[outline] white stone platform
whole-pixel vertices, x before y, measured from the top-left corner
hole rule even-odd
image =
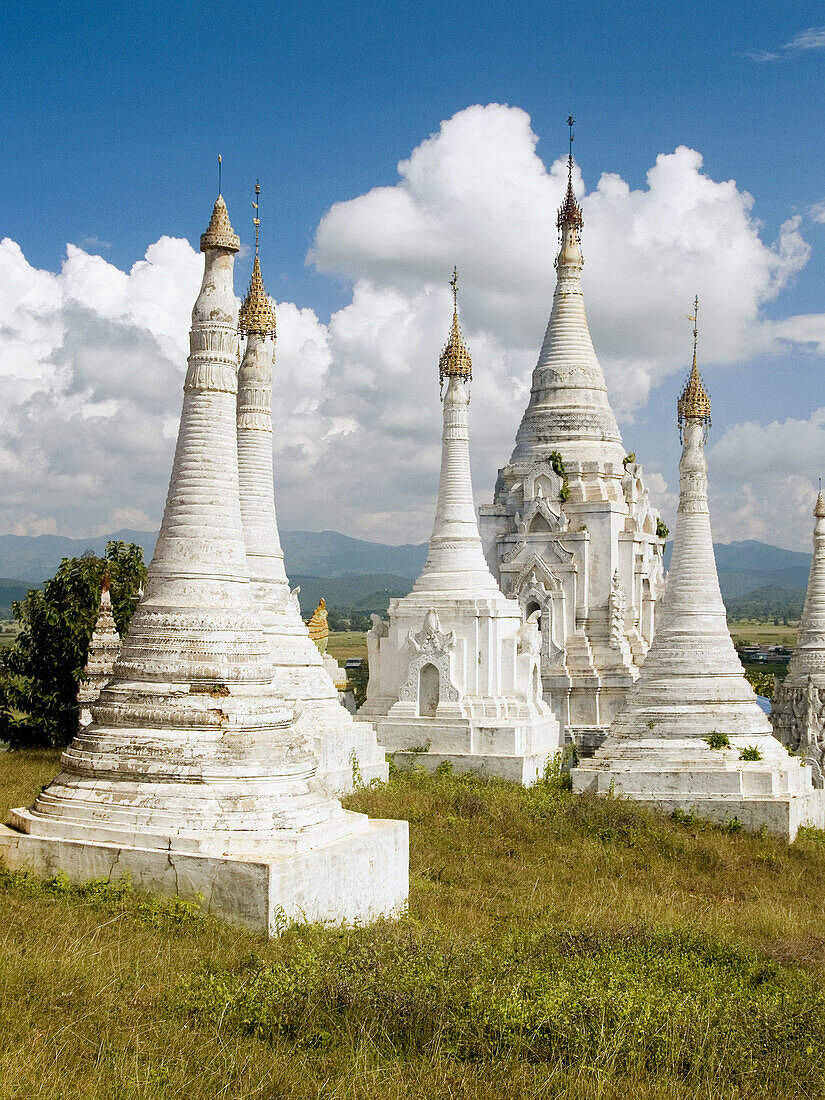
[[[809,771],[798,758],[790,758],[776,739],[763,733],[729,737],[731,748],[715,749],[696,738],[608,737],[598,753],[571,772],[575,792],[626,797],[671,813],[677,809],[722,824],[737,818],[748,831],[767,830],[793,841],[800,826],[825,827],[825,792],[812,789]],[[763,754],[760,761],[741,761],[741,750],[754,746]]]
[[[365,923],[379,918],[399,915],[405,907],[408,891],[409,842],[407,821],[372,819],[363,831],[300,853],[268,857],[261,851],[248,855],[211,855],[155,849],[120,843],[104,843],[22,833],[0,825],[0,857],[10,869],[47,877],[63,872],[73,884],[102,879],[108,881],[128,876],[136,889],[200,900],[204,910],[225,920],[274,937],[290,922]],[[12,813],[13,821],[28,812],[19,810]]]

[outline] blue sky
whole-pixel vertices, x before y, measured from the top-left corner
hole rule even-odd
[[[227,200],[238,207],[256,175],[264,180],[269,206],[277,209],[277,255],[284,282],[322,312],[341,303],[341,294],[304,270],[304,255],[321,215],[332,202],[394,180],[396,162],[444,119],[472,103],[500,102],[521,106],[531,115],[546,162],[563,149],[565,128],[557,105],[567,104],[579,120],[575,153],[587,180],[609,168],[637,187],[656,154],[684,143],[701,151],[713,179],[732,178],[758,198],[758,214],[771,236],[785,217],[825,198],[825,154],[821,141],[825,51],[780,49],[800,31],[825,20],[822,4],[544,3],[244,3],[174,2],[5,5],[0,22],[7,51],[3,68],[6,165],[0,183],[5,232],[19,242],[33,263],[56,266],[67,240],[97,237],[112,244],[108,257],[123,266],[143,255],[147,241],[169,231],[195,239],[214,187],[215,154],[223,153]],[[811,266],[795,290],[804,309],[823,293],[825,273]],[[753,61],[763,51],[782,53],[776,61]]]
[[[185,3],[4,5],[0,17],[6,59],[2,70],[4,171],[0,177],[0,236],[16,241],[31,268],[57,273],[69,241],[126,272],[163,234],[197,241],[215,193],[216,154],[223,154],[225,196],[237,228],[249,241],[248,200],[256,175],[263,185],[263,254],[269,289],[279,299],[313,311],[322,325],[351,302],[358,270],[322,261],[326,274],[305,262],[320,222],[332,205],[398,183],[397,165],[448,119],[475,104],[505,103],[527,112],[546,168],[565,152],[567,112],[577,116],[575,154],[588,192],[605,172],[617,173],[632,189],[642,189],[655,158],[685,144],[703,155],[703,174],[751,193],[763,243],[770,246],[789,217],[798,214],[811,257],[758,307],[764,321],[820,312],[825,293],[825,225],[809,212],[825,199],[825,152],[820,141],[825,70],[825,17],[821,4],[539,3]],[[713,367],[713,348],[704,348],[718,429],[747,420],[806,416],[825,399],[821,355],[799,345]],[[676,382],[673,373],[654,382],[648,400],[632,409],[624,430],[629,445],[659,466],[672,501],[677,450],[672,429]],[[320,526],[288,503],[288,525]],[[534,326],[540,337],[553,290],[550,284]],[[238,291],[248,276],[249,256],[238,258]],[[358,534],[358,517],[342,517],[336,525]],[[614,278],[616,300],[628,292],[620,276]],[[389,523],[384,536],[399,542],[399,526]],[[381,523],[369,520],[364,532],[381,535]],[[465,306],[472,317],[472,272]],[[476,476],[491,486],[494,470]],[[673,305],[683,316],[690,301]]]

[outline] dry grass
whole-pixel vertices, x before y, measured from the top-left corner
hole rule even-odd
[[[644,1072],[610,1059],[596,1038],[591,1058],[460,1057],[444,1038],[404,1051],[386,1037],[398,1024],[371,985],[395,966],[404,975],[404,953],[417,943],[435,959],[454,959],[439,990],[462,997],[472,984],[462,973],[475,951],[493,976],[493,996],[509,996],[507,945],[560,936],[584,937],[594,958],[608,948],[621,972],[623,936],[628,941],[626,977],[632,991],[637,937],[673,937],[674,947],[661,949],[661,959],[677,960],[680,937],[698,937],[713,958],[744,952],[742,967],[767,959],[792,1017],[796,986],[814,998],[825,969],[825,945],[821,909],[825,888],[825,836],[809,831],[791,848],[777,840],[723,832],[700,823],[681,824],[620,801],[578,799],[555,784],[530,793],[511,786],[412,775],[352,796],[348,805],[375,815],[411,820],[411,914],[398,928],[352,933],[296,932],[269,944],[248,933],[125,897],[42,888],[8,877],[0,883],[0,1100],[85,1100],[165,1097],[300,1100],[486,1100],[558,1097],[567,1100],[684,1100],[756,1097],[787,1100],[825,1095],[819,1050],[809,1058],[806,1079],[774,1067],[779,1057],[757,1026],[752,1055],[765,1073],[726,1073],[724,1060],[741,1040],[736,1017],[722,1038],[721,1065],[684,1065],[679,1072]],[[356,1029],[331,1015],[324,1033],[317,1024],[323,1003],[287,1021],[290,1035],[232,1015],[250,980],[317,950],[320,956],[340,949],[350,965],[355,950],[374,955],[373,970],[355,970],[348,996],[369,994],[373,1008],[359,1013]],[[0,755],[1,807],[28,803],[58,768],[54,752]],[[211,972],[227,977],[226,1003],[194,995]],[[341,997],[333,967],[321,978]]]
[[[795,646],[798,632],[798,624],[785,626],[761,621],[745,619],[746,620],[729,620],[728,625],[732,638],[736,644]]]
[[[327,652],[337,660],[342,661],[351,658],[367,658],[366,635],[361,632],[336,632],[330,633]]]

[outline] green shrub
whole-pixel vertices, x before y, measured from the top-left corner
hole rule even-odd
[[[356,1041],[386,1058],[429,1058],[438,1054],[469,1062],[517,1059],[572,1068],[584,1064],[612,1079],[619,1074],[669,1075],[690,1084],[721,1077],[728,1087],[757,1087],[777,1076],[798,1078],[799,1093],[824,1080],[820,1039],[825,993],[810,976],[749,953],[722,940],[687,931],[656,933],[636,927],[621,933],[509,932],[485,940],[461,941],[444,930],[424,930],[407,921],[345,931],[289,928],[281,959],[274,963],[252,958],[232,969],[214,963],[178,982],[170,1007],[183,1017],[268,1041],[284,1038],[304,1049],[325,1048]]]
[[[727,734],[717,731],[712,731],[710,735],[705,740],[711,749],[718,750],[732,747]]]
[[[755,762],[763,759],[763,755],[759,749],[755,746],[748,746],[741,750],[739,759],[743,761]]]

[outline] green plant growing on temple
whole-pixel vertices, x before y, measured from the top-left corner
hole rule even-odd
[[[570,495],[570,491],[569,482],[565,476],[559,494],[560,500],[563,502],[567,501]]]
[[[759,749],[755,746],[747,746],[741,750],[739,759],[742,761],[753,762],[759,761],[763,759],[763,755]]]
[[[553,470],[559,477],[564,478],[565,472],[565,464],[562,455],[556,450],[550,452],[547,457]]]
[[[728,735],[719,731],[712,731],[710,735],[705,740],[711,749],[718,750],[732,747]]]
[[[80,557],[63,559],[54,577],[40,590],[31,590],[23,600],[13,603],[13,614],[21,629],[13,646],[5,653],[0,674],[0,737],[15,748],[61,747],[69,743],[77,732],[79,717],[76,695],[98,611],[103,574],[108,571],[115,622],[122,637],[137,605],[139,591],[146,578],[142,547],[120,541],[108,542],[103,559],[89,552]]]
[[[635,452],[630,452],[624,457],[623,461],[623,465],[626,469],[629,464],[635,464],[636,460]]]
[[[669,528],[661,518],[657,518],[656,533],[657,537],[665,541],[669,535]]]

